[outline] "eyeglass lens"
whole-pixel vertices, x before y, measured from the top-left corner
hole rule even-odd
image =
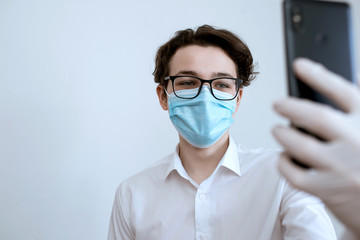
[[[238,90],[237,81],[233,79],[220,78],[215,80],[211,84],[211,88],[213,89],[213,93],[216,98],[225,100],[234,98]],[[192,98],[197,95],[198,91],[181,91],[184,90],[191,90],[199,88],[201,84],[200,80],[193,77],[187,76],[185,77],[177,77],[174,81],[173,85],[174,89],[176,95],[183,98]]]

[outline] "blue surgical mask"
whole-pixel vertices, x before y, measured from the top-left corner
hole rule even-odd
[[[199,95],[193,99],[183,99],[176,97],[174,93],[169,94],[168,101],[170,119],[178,132],[184,139],[192,145],[199,148],[206,148],[216,143],[228,129],[234,120],[232,116],[236,108],[236,98],[229,101],[223,101],[215,99],[211,93],[209,86],[203,86]],[[194,89],[190,90],[182,90],[182,95],[187,94],[193,96],[199,89]],[[213,89],[213,91],[217,91],[217,94],[228,95],[228,94]],[[225,98],[229,96],[224,96]]]

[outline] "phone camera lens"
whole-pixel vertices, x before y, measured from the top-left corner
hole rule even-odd
[[[291,11],[291,20],[293,29],[295,32],[299,32],[302,28],[303,22],[303,15],[300,7],[296,6],[294,6]]]
[[[296,14],[294,15],[293,15],[292,19],[295,24],[297,24],[301,23],[302,19],[302,16],[300,14]]]

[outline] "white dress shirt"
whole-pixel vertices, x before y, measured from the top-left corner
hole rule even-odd
[[[334,228],[319,199],[294,189],[278,174],[276,166],[279,152],[265,149],[248,149],[241,145],[237,146],[230,136],[230,144],[225,154],[213,174],[199,185],[190,178],[183,167],[176,148],[175,152],[167,156],[149,168],[129,178],[120,184],[115,197],[108,235],[108,240],[126,240],[130,239],[147,240],[189,240],[193,239],[202,240],[231,240],[235,239],[256,240],[300,239],[309,240],[336,239]]]

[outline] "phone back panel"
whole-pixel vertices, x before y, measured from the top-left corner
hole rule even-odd
[[[285,0],[283,6],[287,61],[289,90],[289,94],[293,96],[305,98],[320,102],[329,104],[335,107],[333,103],[301,82],[297,80],[292,70],[292,63],[295,58],[301,57],[305,57],[321,63],[330,70],[342,76],[349,81],[356,82],[355,59],[355,52],[352,33],[351,16],[349,4],[341,3],[307,0]]]

